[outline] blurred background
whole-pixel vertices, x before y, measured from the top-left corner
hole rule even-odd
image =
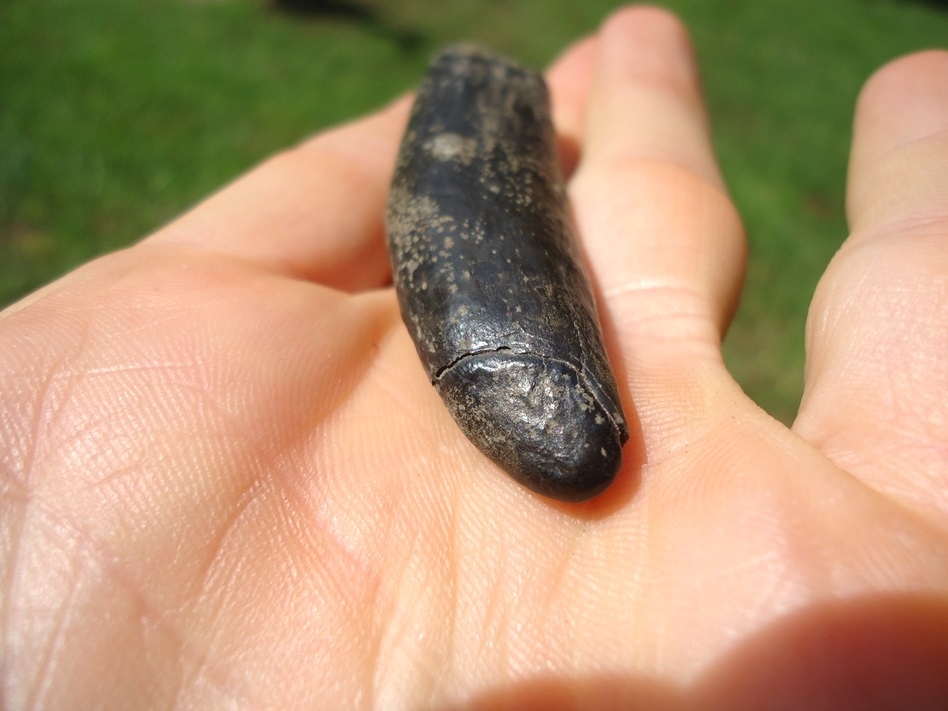
[[[608,0],[33,0],[0,0],[0,307],[97,254],[122,247],[154,229],[270,153],[297,142],[321,128],[357,116],[411,88],[436,48],[461,39],[474,40],[542,68],[571,41],[593,30],[618,2]],[[948,45],[948,14],[944,2],[912,0],[673,0],[665,4],[687,22],[695,42],[713,122],[715,145],[731,192],[746,222],[751,257],[743,304],[725,344],[727,365],[749,395],[777,418],[790,423],[800,400],[803,369],[803,330],[808,303],[820,274],[846,234],[843,201],[852,108],[862,82],[884,62],[912,50]]]

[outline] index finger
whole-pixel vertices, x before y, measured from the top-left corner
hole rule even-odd
[[[378,286],[388,281],[389,265],[383,246],[385,201],[399,139],[407,120],[410,98],[405,96],[379,112],[327,132],[272,157],[149,238],[153,242],[185,244],[247,260],[288,275],[351,291]]]

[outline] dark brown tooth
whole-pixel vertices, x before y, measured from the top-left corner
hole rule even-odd
[[[629,435],[613,375],[606,356],[592,292],[574,236],[557,159],[546,84],[537,72],[471,46],[458,46],[438,56],[423,79],[400,150],[388,204],[387,229],[394,279],[402,314],[425,369],[460,427],[476,446],[523,485],[546,496],[569,501],[585,500],[603,491],[615,477],[621,462],[621,449]]]

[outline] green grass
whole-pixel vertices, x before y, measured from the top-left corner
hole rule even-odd
[[[541,67],[576,37],[592,30],[616,3],[605,0],[404,0],[361,0],[372,12],[364,18],[288,16],[271,11],[264,0],[2,0],[0,16],[0,306],[95,255],[122,246],[151,231],[264,156],[319,129],[367,111],[412,86],[435,47],[461,38],[481,41]],[[946,44],[948,14],[923,4],[874,0],[677,0],[666,4],[681,15],[694,33],[715,129],[715,141],[729,186],[746,222],[751,255],[745,298],[724,348],[729,367],[755,401],[786,422],[793,418],[801,390],[804,316],[818,277],[847,232],[841,208],[852,107],[862,82],[883,62],[911,50]]]

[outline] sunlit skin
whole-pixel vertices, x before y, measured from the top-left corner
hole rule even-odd
[[[470,709],[839,709],[948,707],[948,285],[948,53],[933,51],[898,60],[870,78],[857,106],[847,208],[852,232],[816,289],[807,327],[806,389],[799,415],[789,430],[754,406],[724,369],[719,346],[740,294],[746,254],[742,228],[712,154],[697,75],[685,29],[664,11],[637,7],[613,14],[596,34],[569,48],[548,72],[574,216],[595,289],[632,434],[618,480],[606,494],[582,506],[552,502],[517,486],[464,439],[426,378],[397,310],[383,239],[383,204],[410,98],[279,154],[139,244],[90,263],[6,310],[0,317],[0,602],[0,705],[5,708]]]

